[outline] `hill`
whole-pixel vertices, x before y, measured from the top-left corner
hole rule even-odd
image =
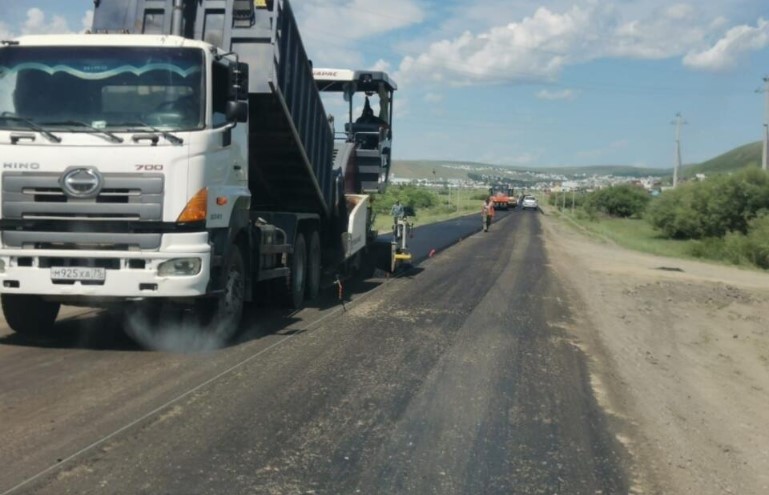
[[[616,165],[598,165],[594,166],[570,167],[545,168],[533,170],[539,172],[565,175],[570,177],[589,176],[597,175],[598,176],[605,176],[610,175],[618,177],[638,177],[659,176],[672,173],[672,169],[649,168],[644,168],[632,166]]]
[[[682,170],[683,177],[692,177],[699,173],[710,175],[727,173],[736,171],[749,166],[754,166],[761,167],[762,151],[762,143],[759,141],[744,145],[729,151],[707,161],[697,164],[684,166]]]
[[[472,162],[415,160],[394,160],[392,172],[397,178],[410,179],[430,179],[434,178],[457,179],[467,178],[469,173],[500,176],[513,180],[532,180],[533,176],[544,174],[563,176],[567,178],[572,178],[597,175],[609,175],[629,177],[636,177],[657,176],[668,174],[673,174],[671,170],[612,165],[576,167],[557,167],[535,168],[512,167]]]
[[[645,168],[617,165],[605,165],[574,167],[534,167],[530,168],[495,165],[475,162],[442,161],[432,160],[394,160],[392,172],[395,176],[402,179],[467,179],[469,174],[477,174],[501,177],[514,181],[531,182],[545,175],[559,176],[569,179],[595,175],[599,176],[636,177],[659,176],[672,177],[672,169]],[[761,167],[762,143],[758,141],[741,146],[699,164],[684,165],[682,172],[683,178],[692,177],[699,173],[710,175],[732,172],[750,166]]]

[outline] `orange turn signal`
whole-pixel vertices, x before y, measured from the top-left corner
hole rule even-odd
[[[228,198],[226,197],[221,197],[221,196],[216,198],[216,204],[220,206],[223,206],[227,204],[228,202]]]
[[[176,221],[181,223],[201,221],[206,220],[207,214],[207,208],[208,192],[207,188],[203,188],[196,193],[188,202],[184,209]]]

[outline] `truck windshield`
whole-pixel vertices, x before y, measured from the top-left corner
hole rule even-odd
[[[204,124],[203,75],[203,52],[199,49],[189,48],[100,47],[33,47],[11,46],[0,49],[0,129],[29,129],[29,121],[48,129],[64,126],[80,132],[84,127],[72,128],[71,123],[75,121],[85,123],[93,128],[108,128],[119,131],[121,127],[136,127],[138,122],[161,129],[181,131],[201,128]]]

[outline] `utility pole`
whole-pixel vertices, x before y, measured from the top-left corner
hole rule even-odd
[[[687,123],[683,118],[680,112],[676,114],[676,118],[671,123],[676,126],[675,141],[676,148],[675,155],[676,160],[675,163],[673,177],[673,188],[677,187],[677,185],[681,171],[681,148],[680,144],[681,130],[681,126]]]
[[[456,211],[459,211],[460,197],[460,193],[461,187],[459,183],[457,183],[456,207]]]
[[[764,88],[755,90],[758,93],[764,93],[765,97],[765,112],[763,126],[762,140],[763,144],[762,153],[762,170],[766,171],[769,170],[767,162],[768,162],[769,134],[769,76],[765,76],[763,79],[764,84]]]
[[[571,211],[572,215],[574,215],[575,203],[576,192],[576,188],[573,188],[572,191],[572,196]]]

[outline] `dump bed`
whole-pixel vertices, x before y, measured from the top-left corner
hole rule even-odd
[[[333,136],[312,75],[312,71],[288,0],[101,0],[95,3],[93,31],[117,33],[178,34],[191,39],[202,40],[237,54],[240,61],[249,64],[249,177],[253,208],[259,210],[313,212],[328,215],[332,194],[332,162]],[[181,4],[181,22],[175,26],[172,15],[175,3]]]

